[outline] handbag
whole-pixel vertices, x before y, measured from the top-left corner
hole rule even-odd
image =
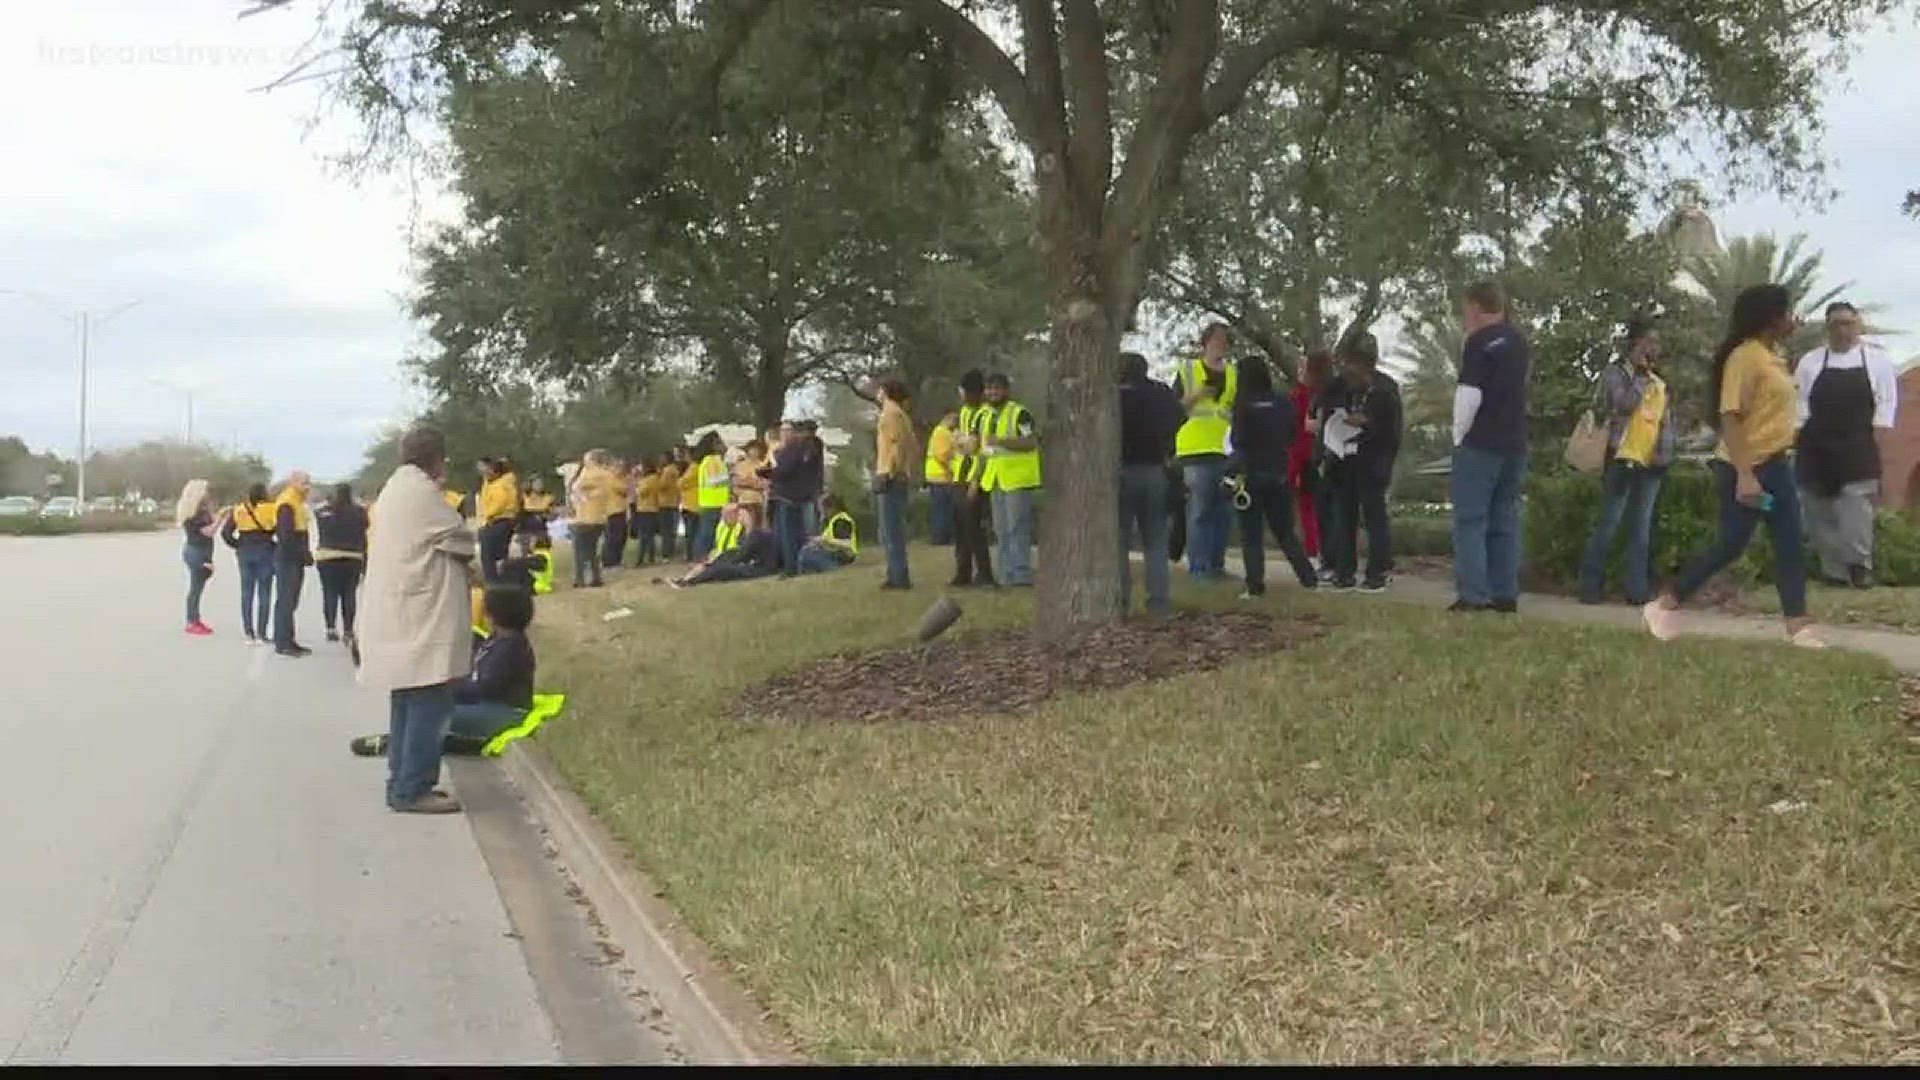
[[[1597,422],[1594,412],[1590,410],[1584,412],[1567,442],[1564,455],[1566,463],[1578,472],[1596,474],[1603,471],[1608,447],[1608,432],[1605,426]]]

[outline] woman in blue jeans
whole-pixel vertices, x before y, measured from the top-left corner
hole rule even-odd
[[[1623,584],[1629,602],[1642,606],[1651,596],[1650,540],[1657,497],[1676,446],[1666,382],[1656,372],[1657,338],[1651,323],[1638,319],[1628,326],[1624,356],[1602,371],[1601,396],[1608,415],[1608,457],[1604,471],[1602,510],[1582,559],[1578,599],[1587,605],[1603,602],[1606,565],[1618,530],[1624,524],[1628,531]]]
[[[264,484],[253,484],[244,501],[234,507],[220,533],[224,542],[236,551],[243,630],[248,645],[258,645],[271,640],[271,625],[274,567],[276,508]]]
[[[201,602],[205,587],[213,573],[214,538],[225,524],[226,510],[216,515],[212,510],[207,481],[194,478],[186,483],[176,507],[176,522],[183,532],[183,560],[190,576],[186,603],[186,633],[191,636],[209,636],[213,632],[201,618]]]
[[[1728,334],[1715,352],[1708,388],[1713,395],[1721,443],[1712,467],[1719,489],[1719,537],[1714,546],[1690,559],[1668,591],[1642,608],[1644,622],[1655,638],[1668,641],[1679,634],[1678,608],[1716,574],[1739,559],[1763,519],[1773,540],[1775,579],[1790,644],[1806,648],[1825,648],[1807,613],[1802,520],[1796,474],[1790,453],[1798,426],[1799,398],[1795,381],[1777,347],[1795,328],[1790,292],[1779,284],[1746,288],[1735,299]]]

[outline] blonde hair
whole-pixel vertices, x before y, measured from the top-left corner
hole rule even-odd
[[[190,479],[184,486],[176,505],[175,524],[183,527],[200,509],[207,496],[209,487],[208,481],[201,479]]]

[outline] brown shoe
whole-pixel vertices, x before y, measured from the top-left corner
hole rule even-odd
[[[433,791],[409,803],[394,807],[395,812],[423,814],[448,814],[460,812],[461,804],[452,796],[440,791]]]

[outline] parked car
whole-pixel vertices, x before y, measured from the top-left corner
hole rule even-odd
[[[112,496],[98,496],[91,500],[86,508],[88,513],[114,513],[120,509],[120,501]]]
[[[34,515],[38,509],[38,504],[33,498],[26,496],[13,496],[0,499],[0,517],[17,517]]]
[[[49,500],[40,512],[40,517],[81,517],[81,509],[78,500],[72,496],[59,496]]]

